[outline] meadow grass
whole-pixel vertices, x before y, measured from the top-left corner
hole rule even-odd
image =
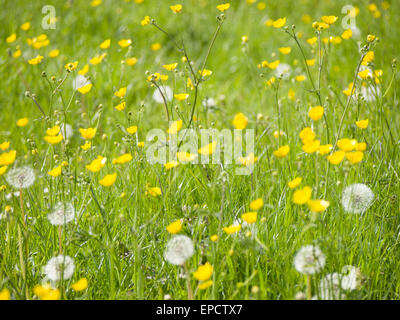
[[[220,2],[208,0],[156,1],[104,1],[96,7],[89,1],[52,1],[57,16],[56,29],[44,30],[41,26],[45,1],[1,0],[0,56],[1,84],[0,143],[10,141],[9,150],[17,150],[17,160],[6,169],[28,165],[36,171],[36,181],[30,188],[20,190],[7,183],[7,172],[0,176],[0,211],[0,289],[6,298],[7,289],[12,299],[39,299],[34,287],[48,282],[42,268],[60,252],[73,258],[75,266],[71,279],[51,283],[62,299],[163,299],[168,295],[173,299],[188,299],[185,269],[171,264],[164,259],[165,244],[173,237],[165,228],[180,218],[183,228],[178,232],[192,238],[195,253],[186,263],[194,299],[294,299],[297,293],[311,289],[312,296],[318,296],[320,279],[349,265],[358,267],[363,278],[356,290],[346,291],[346,299],[397,299],[400,292],[399,203],[399,138],[398,73],[395,65],[399,50],[396,29],[400,24],[400,2],[376,1],[376,10],[366,1],[266,1],[265,9],[258,1],[232,1],[229,9],[222,14],[216,7]],[[190,121],[193,128],[235,128],[231,121],[239,111],[248,118],[247,128],[256,129],[255,165],[252,175],[234,175],[238,166],[182,164],[169,170],[160,164],[152,165],[146,161],[146,133],[153,128],[169,129],[164,105],[153,101],[154,84],[146,79],[156,72],[169,75],[168,80],[154,83],[170,86],[175,93],[189,92],[187,103],[174,100],[168,104],[170,120],[184,119],[187,125],[193,110],[196,121]],[[311,126],[321,143],[336,146],[338,139],[347,138],[367,143],[362,162],[352,164],[346,159],[334,166],[322,154],[303,152],[299,131]],[[354,182],[370,186],[375,195],[373,204],[361,214],[346,213],[341,203],[343,189]],[[326,257],[326,265],[309,280],[294,267],[293,260],[300,248],[310,244],[318,245]],[[312,187],[312,199],[329,200],[329,206],[321,213],[312,213],[307,205],[293,204],[293,191],[287,184],[296,177],[302,177],[301,187]],[[335,44],[328,37],[340,37],[344,31],[341,25],[343,5],[353,5],[360,9],[355,22],[361,34]],[[59,201],[73,203],[76,219],[62,227],[60,249],[59,228],[50,224],[47,216]],[[72,84],[78,72],[95,55],[108,53],[98,65],[89,65],[88,75],[94,87],[86,94],[75,91]],[[258,197],[264,201],[255,223],[229,235],[222,229],[236,223]],[[197,102],[192,110],[195,92],[187,87],[187,78],[194,75],[171,39],[183,44],[196,76],[201,69],[213,71],[198,84]],[[63,122],[72,125],[73,137],[55,144],[44,141],[47,129]],[[383,76],[362,81],[356,74],[366,51],[374,51],[374,59],[367,65],[373,70],[382,70]],[[202,290],[193,274],[206,261],[213,265],[212,286]],[[261,66],[264,60],[289,64],[291,76],[280,78],[275,69]],[[331,14],[339,19],[327,29],[316,33],[311,23]],[[88,151],[80,148],[85,142],[78,128],[98,128]],[[84,167],[99,155],[108,158],[105,166],[96,174]],[[51,43],[39,49],[27,44],[26,39],[46,34]],[[308,115],[309,108],[319,105],[324,106],[324,118],[314,121]],[[114,93],[123,86],[127,88],[124,111],[114,108],[121,101]],[[118,180],[109,187],[101,186],[98,180],[116,171]],[[126,164],[113,164],[111,160],[127,152],[134,158]],[[265,26],[265,21],[286,17],[286,27]],[[370,99],[362,95],[363,81],[366,88],[379,88],[378,94]],[[283,145],[290,145],[290,152],[283,158],[276,157],[273,152]],[[350,96],[342,93],[356,76],[356,92]],[[87,278],[88,287],[81,291],[71,286],[82,278]],[[64,162],[62,174],[53,178],[47,173]],[[216,106],[208,109],[202,103],[205,98],[214,98]],[[131,45],[122,49],[117,43],[120,39],[132,39]],[[41,63],[34,65],[27,62],[39,54],[45,57]],[[367,129],[360,129],[355,123],[362,119],[370,120]],[[178,61],[176,71],[167,71],[161,66]],[[149,187],[160,187],[161,196],[148,195]],[[183,4],[182,12],[175,14],[169,8],[177,3]],[[78,60],[78,68],[69,73],[64,66]],[[29,118],[27,126],[16,126],[17,119]],[[109,49],[99,49],[105,39],[112,39]],[[130,136],[125,128],[136,125],[138,132]],[[120,61],[137,57],[137,63],[131,66]],[[284,55],[277,50],[282,47],[291,47],[291,53]],[[26,20],[32,23],[28,31],[19,28]],[[140,25],[145,16],[155,20],[144,26]],[[58,57],[49,58],[52,49],[60,49]],[[313,67],[304,64],[304,59],[316,59]],[[16,41],[7,43],[6,38],[16,32]],[[311,45],[305,40],[317,36],[317,42]],[[26,215],[26,223],[22,220],[21,203]],[[294,77],[305,75],[305,81],[296,81]],[[368,34],[379,38],[368,43]],[[155,51],[150,46],[160,43],[160,49]],[[19,46],[22,56],[13,57]],[[273,136],[282,129],[284,135]],[[218,234],[217,242],[209,239]],[[137,145],[143,140],[144,149]]]

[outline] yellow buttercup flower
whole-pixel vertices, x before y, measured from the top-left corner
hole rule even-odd
[[[341,37],[346,40],[351,38],[352,36],[352,30],[350,29],[345,30],[342,34]]]
[[[199,72],[198,70],[199,74],[201,74],[202,77],[210,76],[212,73],[212,71],[207,69],[202,70],[204,71],[199,70]]]
[[[61,51],[57,49],[53,49],[55,50],[51,50],[49,53],[49,57],[51,58],[54,58],[58,56],[60,52]]]
[[[169,170],[178,166],[179,166],[179,162],[175,161],[171,161],[169,162],[164,164],[164,166],[165,170]]]
[[[0,144],[0,149],[3,151],[7,150],[9,148],[10,144],[11,143],[7,141]]]
[[[229,9],[230,5],[230,3],[224,3],[226,4],[221,4],[216,6],[216,7],[219,11],[224,12]]]
[[[0,300],[10,300],[10,291],[6,288],[4,288],[4,289],[0,291]]]
[[[290,150],[290,149],[289,145],[284,145],[286,146],[283,146],[279,148],[273,152],[274,155],[279,158],[283,158],[286,157]]]
[[[198,154],[199,153],[203,155],[211,155],[215,151],[217,143],[216,141],[215,141],[211,143],[205,146],[204,146],[198,150]]]
[[[99,6],[102,2],[102,0],[92,0],[91,2],[91,6],[94,7],[95,7]]]
[[[318,140],[314,140],[310,142],[308,142],[302,146],[302,150],[307,153],[310,154],[314,153],[318,151],[320,146],[320,141]]]
[[[93,84],[91,83],[89,83],[85,85],[84,86],[77,89],[80,93],[85,94],[89,92],[93,86]]]
[[[273,20],[272,26],[275,28],[282,28],[286,23],[286,17],[282,17],[284,18],[280,18],[274,21]]]
[[[300,205],[307,203],[308,200],[310,199],[312,191],[311,187],[307,186],[304,187],[304,188],[297,190],[294,192],[293,197],[292,199],[293,203]]]
[[[315,121],[319,120],[323,117],[324,113],[324,108],[321,106],[317,106],[309,109],[308,115],[311,119]]]
[[[203,281],[207,280],[211,278],[213,272],[213,268],[211,264],[208,262],[207,261],[204,265],[200,265],[197,269],[193,274],[196,279],[202,281]]]
[[[124,164],[129,162],[133,159],[131,154],[129,153],[125,153],[127,154],[124,154],[115,159],[113,159],[112,163],[115,164]]]
[[[355,151],[351,152],[347,152],[345,155],[348,161],[352,164],[356,164],[362,161],[364,155],[363,152],[359,151]]]
[[[119,104],[114,108],[119,111],[123,111],[125,109],[126,103],[124,100],[123,102]]]
[[[251,201],[250,205],[250,209],[253,210],[258,210],[262,208],[264,204],[263,200],[262,198],[258,198],[258,199]]]
[[[114,93],[114,95],[120,98],[123,98],[126,94],[127,89],[128,88],[124,87],[122,88],[121,88]]]
[[[283,47],[279,48],[279,50],[282,54],[286,55],[290,53],[291,51],[291,47]]]
[[[232,225],[228,227],[224,227],[223,230],[224,232],[228,234],[232,234],[238,232],[241,228],[241,224],[237,224],[239,225]]]
[[[182,5],[178,4],[176,5],[174,5],[170,6],[170,8],[175,14],[181,12],[182,8]]]
[[[110,39],[107,39],[101,43],[99,47],[102,49],[106,49],[110,47],[111,41]]]
[[[280,64],[280,60],[278,60],[268,63],[268,68],[272,69],[272,70],[276,69],[279,65]]]
[[[338,17],[336,16],[324,16],[320,19],[325,23],[331,25],[335,22],[337,21]]]
[[[189,162],[194,160],[197,156],[196,154],[191,154],[188,152],[177,152],[177,157],[180,162]]]
[[[361,129],[366,129],[368,126],[369,120],[367,119],[363,120],[356,121],[356,123],[357,127]]]
[[[44,140],[47,142],[53,145],[56,144],[60,143],[63,139],[63,137],[61,133],[57,134],[59,135],[53,136],[46,136],[45,135]]]
[[[342,162],[345,156],[345,152],[341,150],[340,150],[338,151],[337,151],[328,156],[327,158],[330,163],[334,165],[337,165]]]
[[[189,94],[185,93],[181,93],[179,94],[174,94],[174,96],[177,100],[182,101],[186,100],[189,96]]]
[[[295,187],[299,186],[302,181],[302,178],[300,177],[296,177],[296,178],[289,182],[288,183],[289,188],[292,189],[297,188]]]
[[[239,160],[239,161],[243,166],[247,166],[252,165],[258,160],[258,157],[256,157],[255,158],[254,153],[250,152],[248,156],[244,157],[240,157]]]
[[[30,29],[31,25],[29,21],[24,23],[19,27],[24,31],[26,31]]]
[[[130,57],[132,58],[127,58],[125,61],[125,63],[129,66],[133,66],[137,63],[138,59],[135,57]]]
[[[81,75],[85,75],[89,70],[89,64],[86,64],[83,68],[78,71],[78,74]]]
[[[77,68],[79,62],[77,61],[73,62],[71,62],[67,63],[64,67],[67,71],[71,72]]]
[[[129,39],[123,39],[119,41],[118,40],[118,45],[123,48],[130,46],[132,43],[133,42]]]
[[[320,145],[318,152],[320,155],[324,155],[328,154],[332,149],[334,147],[330,144],[327,144],[325,145]]]
[[[203,282],[198,285],[199,290],[204,290],[208,288],[213,285],[213,281],[212,280],[208,280],[208,281]]]
[[[103,186],[108,187],[112,186],[115,182],[117,177],[117,173],[112,173],[114,174],[110,174],[103,177],[103,179],[99,180],[99,183]]]
[[[0,166],[6,166],[10,165],[15,161],[16,157],[16,150],[11,150],[11,151],[0,154]]]
[[[141,20],[141,25],[144,26],[148,25],[150,22],[151,21],[149,16],[145,16],[143,20]]]
[[[365,142],[359,142],[361,143],[357,143],[355,147],[355,150],[358,151],[365,151],[367,146]]]
[[[85,128],[80,128],[79,131],[80,132],[82,137],[86,140],[90,140],[91,139],[95,136],[97,129],[98,128],[91,128],[83,129]]]
[[[0,169],[0,176],[4,174],[7,170],[8,166],[1,166]]]
[[[317,37],[313,37],[308,39],[307,38],[307,43],[309,43],[311,45],[315,44],[317,41],[318,40]]]
[[[137,131],[138,127],[136,126],[131,126],[127,128],[126,129],[129,134],[135,134]]]
[[[330,205],[329,201],[321,200],[308,200],[307,204],[309,208],[312,212],[322,212],[326,210],[329,206]]]
[[[338,139],[337,144],[338,148],[346,152],[347,152],[351,151],[355,149],[355,146],[357,142],[355,139],[342,138],[344,139]]]
[[[12,34],[6,38],[6,42],[8,43],[12,43],[16,40],[17,36],[16,38],[16,33],[14,33]]]
[[[73,290],[80,292],[79,291],[85,290],[88,286],[88,282],[86,278],[82,278],[70,286],[74,289]]]
[[[99,155],[99,156],[88,165],[86,165],[86,168],[90,171],[95,173],[96,172],[100,171],[104,166],[107,160],[107,158],[105,158]]]
[[[174,234],[179,233],[181,231],[182,227],[182,221],[179,219],[178,219],[167,226],[166,229],[169,233]]]
[[[257,212],[248,212],[243,214],[242,215],[242,219],[249,224],[255,223],[257,219]]]
[[[24,127],[28,124],[29,120],[28,118],[24,117],[25,118],[18,119],[16,123],[17,126],[20,127]]]
[[[210,240],[214,242],[218,241],[218,237],[219,239],[218,235],[215,234],[211,236],[210,239]]]
[[[158,187],[147,187],[147,192],[146,190],[145,195],[150,195],[154,197],[161,196],[162,193],[160,188]]]
[[[175,134],[181,130],[183,123],[183,121],[181,120],[177,120],[173,122],[172,122],[168,130],[167,131],[168,134]]]
[[[102,62],[102,61],[105,57],[108,54],[104,53],[101,55],[97,55],[91,59],[89,61],[90,64],[95,65],[96,65]]]
[[[163,68],[169,71],[171,71],[175,69],[177,67],[178,63],[173,63],[171,64],[167,64],[163,65]]]
[[[240,112],[235,115],[233,120],[232,122],[234,126],[237,130],[242,130],[246,128],[248,124],[248,120],[246,116],[242,113]]]
[[[301,82],[305,81],[306,78],[305,75],[299,75],[295,77],[295,79],[297,82]]]
[[[61,175],[62,171],[62,165],[61,165],[57,167],[48,172],[49,175],[53,177],[57,177]]]

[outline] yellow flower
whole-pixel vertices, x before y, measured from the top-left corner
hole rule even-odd
[[[72,288],[76,291],[81,291],[85,290],[88,286],[88,282],[86,278],[82,278],[76,282],[73,285],[72,283]]]
[[[279,48],[279,50],[282,54],[286,55],[290,53],[291,51],[291,47],[283,47]]]
[[[91,84],[93,83],[89,83],[85,85],[84,86],[77,89],[80,93],[84,94],[88,93],[91,89],[93,85]]]
[[[255,223],[257,219],[257,212],[248,212],[243,214],[242,215],[242,219],[249,224]]]
[[[85,128],[80,128],[79,131],[84,139],[86,140],[90,140],[91,139],[95,136],[97,129],[98,128],[91,128],[83,129]]]
[[[161,48],[161,44],[159,43],[153,43],[151,46],[151,50],[156,51],[157,51]]]
[[[307,186],[304,187],[304,188],[297,190],[294,192],[293,197],[292,199],[293,203],[300,205],[307,203],[308,200],[310,199],[312,191],[311,187]]]
[[[181,12],[182,8],[182,5],[178,4],[170,6],[170,8],[175,14]]]
[[[344,139],[338,139],[337,145],[339,148],[340,149],[346,152],[348,152],[354,150],[355,146],[357,142],[355,139],[342,138]]]
[[[198,150],[198,154],[199,153],[203,155],[211,155],[215,151],[217,143],[216,141],[215,141],[211,143],[205,146],[204,146]]]
[[[307,60],[306,61],[307,65],[309,66],[313,66],[315,63],[315,59],[309,59]]]
[[[60,143],[63,139],[63,137],[61,133],[55,136],[46,136],[45,135],[44,140],[47,142],[54,145],[55,144],[56,144]]]
[[[363,152],[359,151],[355,151],[351,152],[347,152],[345,155],[348,161],[352,164],[356,164],[362,161],[364,155]]]
[[[25,118],[18,119],[16,123],[17,126],[20,127],[24,127],[28,124],[29,120],[28,118],[24,117]]]
[[[186,100],[189,96],[189,94],[185,93],[181,93],[179,94],[174,94],[174,96],[177,100],[182,101]]]
[[[282,17],[284,18],[280,18],[274,21],[273,20],[272,26],[275,28],[279,28],[283,27],[286,23],[286,17]]]
[[[145,16],[143,20],[141,20],[141,25],[144,26],[148,25],[150,22],[151,21],[149,16]]]
[[[187,85],[186,86],[192,90],[194,89],[194,86],[192,81],[191,78],[187,78]]]
[[[12,34],[6,38],[6,42],[9,43],[13,43],[16,39],[16,33],[14,33]]]
[[[14,52],[13,53],[13,57],[16,58],[20,57],[22,53],[20,49],[18,49]]]
[[[136,57],[130,57],[132,58],[127,58],[125,61],[125,63],[129,66],[134,66],[137,62],[138,61]]]
[[[357,143],[355,147],[355,150],[358,151],[364,151],[366,150],[366,146],[367,146],[365,142],[359,142],[361,143]]]
[[[16,157],[16,152],[15,150],[11,150],[11,151],[0,154],[0,166],[2,166],[6,165],[6,166],[10,165],[15,161]]]
[[[138,142],[137,145],[139,148],[143,148],[144,146],[144,141],[140,141],[142,142]]]
[[[356,124],[358,128],[362,129],[366,129],[368,126],[369,121],[367,118],[366,120],[362,120],[356,121]]]
[[[123,102],[119,104],[114,108],[119,111],[123,111],[125,109],[126,103],[124,100]]]
[[[295,79],[297,82],[301,82],[305,81],[306,77],[303,75],[299,75],[295,77]]]
[[[232,124],[233,122],[234,127],[238,130],[242,130],[246,128],[248,124],[248,120],[246,116],[242,113],[240,112],[235,115]]]
[[[317,37],[313,37],[308,39],[307,38],[307,43],[309,43],[311,45],[315,44],[317,41],[318,40]]]
[[[154,197],[160,196],[162,193],[160,188],[158,187],[147,187],[147,192],[146,190],[145,195],[150,195]]]
[[[204,69],[203,71],[200,70],[198,71],[200,75],[201,74],[202,77],[210,76],[212,73],[212,71],[210,70]]]
[[[83,145],[80,147],[84,150],[88,150],[91,146],[91,142],[87,141],[86,141],[84,145]]]
[[[196,279],[202,281],[203,281],[207,280],[211,278],[213,272],[213,268],[211,264],[208,262],[207,261],[204,265],[200,265],[197,269],[193,274]]]
[[[10,142],[4,142],[0,144],[0,149],[3,151],[7,150],[9,148],[10,144]]]
[[[320,141],[318,140],[314,140],[310,142],[308,142],[302,146],[302,150],[307,153],[310,154],[314,153],[318,151],[320,146]]]
[[[238,232],[241,228],[241,224],[237,224],[239,225],[232,225],[228,227],[224,227],[223,230],[224,232],[228,234],[232,234]]]
[[[167,226],[166,229],[169,233],[174,234],[175,234],[181,231],[182,227],[182,221],[179,219],[178,219]]]
[[[119,41],[118,40],[118,45],[123,48],[130,46],[132,42],[130,39],[123,39]]]
[[[289,153],[290,149],[289,145],[284,145],[286,146],[283,146],[274,151],[273,153],[276,157],[280,158],[284,158]]]
[[[365,80],[365,79],[373,77],[372,76],[371,71],[368,69],[366,69],[358,73],[358,75],[361,79]]]
[[[58,56],[60,52],[61,51],[57,49],[53,49],[55,50],[51,50],[49,53],[49,57],[51,58],[54,58]]]
[[[183,122],[182,120],[177,120],[173,122],[172,122],[168,130],[167,131],[168,134],[175,134],[181,130]]]
[[[202,283],[201,282],[198,286],[199,290],[204,290],[210,287],[211,285],[212,287],[213,281],[211,280],[207,280],[209,281],[206,281]]]
[[[351,38],[352,36],[352,30],[350,29],[345,30],[342,34],[341,37],[346,40]]]
[[[77,67],[79,62],[77,61],[73,62],[71,62],[67,63],[64,67],[66,70],[71,72],[72,71],[76,69]]]
[[[178,63],[173,63],[171,64],[167,64],[163,65],[163,68],[169,71],[171,71],[175,69],[177,67]]]
[[[113,173],[115,174],[110,174],[103,177],[103,179],[99,180],[99,183],[103,186],[108,187],[112,186],[115,182],[117,177],[117,173]]]
[[[333,153],[327,157],[328,160],[331,164],[336,165],[337,165],[342,162],[345,156],[345,152],[341,150],[338,151]]]
[[[1,291],[0,292],[0,300],[10,300],[10,291],[6,288],[5,288]]]
[[[258,157],[256,157],[255,158],[254,153],[251,152],[247,157],[241,157],[240,156],[239,161],[243,166],[247,166],[252,165],[258,160]]]
[[[53,177],[57,177],[61,175],[62,171],[62,167],[61,165],[57,167],[48,172],[49,175]]]
[[[91,6],[94,7],[99,6],[102,2],[102,0],[92,0],[91,2]]]
[[[110,39],[107,39],[101,43],[99,47],[102,49],[106,49],[110,47],[111,41]]]
[[[210,240],[214,242],[218,241],[218,237],[219,239],[218,235],[215,234],[211,236],[210,239]]]
[[[355,89],[355,85],[353,88],[353,82],[352,82],[347,86],[349,87],[342,92],[347,96],[349,96],[353,93],[354,95]]]
[[[263,200],[262,198],[258,198],[258,199],[251,201],[250,205],[250,209],[253,210],[258,210],[262,208],[264,204]]]
[[[324,16],[320,19],[327,24],[331,25],[335,22],[337,21],[338,17],[336,16]]]
[[[136,133],[138,128],[136,127],[138,126],[131,126],[127,128],[126,129],[129,134],[134,134]]]
[[[50,284],[44,284],[43,286],[41,285],[36,285],[33,289],[34,294],[40,298],[42,300],[59,300],[60,298],[60,293],[59,289],[51,289]]]
[[[6,171],[8,167],[9,166],[1,166],[0,169],[0,176],[4,174]]]
[[[196,154],[191,154],[188,152],[177,152],[177,156],[179,161],[182,162],[189,162],[194,160],[197,156]]]
[[[329,206],[331,204],[327,201],[323,200],[308,200],[307,204],[309,208],[312,212],[322,212],[326,210]]]
[[[104,166],[107,160],[107,159],[99,155],[99,156],[88,165],[86,165],[86,167],[89,171],[93,172],[97,172],[101,170]]]
[[[24,23],[19,27],[24,31],[25,31],[29,30],[31,25],[29,21]]]
[[[89,70],[89,64],[86,64],[82,69],[78,71],[78,74],[81,75],[85,75]]]
[[[279,66],[280,62],[280,60],[278,60],[268,63],[268,67],[273,70],[277,68]]]
[[[323,116],[324,112],[324,108],[321,106],[317,106],[310,109],[308,113],[308,114],[311,119],[315,121],[320,120]]]
[[[223,12],[229,9],[230,5],[230,3],[224,3],[226,4],[221,4],[216,6],[216,7],[219,11]]]
[[[127,89],[128,88],[124,87],[122,88],[121,88],[114,93],[114,95],[120,98],[123,98],[126,94]]]
[[[165,163],[164,166],[165,170],[169,170],[178,166],[179,166],[179,162],[175,161],[170,161],[172,162]]]
[[[320,155],[324,155],[328,154],[331,150],[333,146],[331,144],[327,144],[325,145],[320,145],[318,152]]]
[[[101,54],[103,55],[97,55],[91,59],[89,61],[90,64],[95,65],[96,65],[102,62],[102,61],[107,54],[105,53]]]
[[[124,164],[129,162],[133,159],[131,154],[127,153],[125,154],[124,154],[115,159],[113,159],[112,163],[115,164]]]
[[[300,177],[296,177],[296,178],[289,182],[288,183],[289,188],[292,189],[297,188],[295,187],[299,186],[302,181],[302,178]]]

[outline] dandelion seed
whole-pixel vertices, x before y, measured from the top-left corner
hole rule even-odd
[[[296,254],[294,260],[294,265],[297,271],[304,274],[309,275],[317,273],[325,266],[326,259],[324,255],[318,246],[311,245],[307,245],[302,247]]]
[[[355,290],[360,288],[362,284],[363,276],[359,268],[353,266],[347,265],[342,268],[342,273],[343,275],[341,281],[341,287],[345,290]]]
[[[8,183],[15,188],[20,189],[27,188],[31,186],[34,182],[35,180],[35,174],[33,169],[27,166],[22,166],[24,167],[14,168],[9,171],[6,178]]]
[[[68,256],[59,255],[50,259],[47,264],[44,268],[44,272],[49,280],[54,281],[58,281],[62,279],[67,280],[71,278],[73,274],[75,266],[72,258]]]
[[[194,253],[194,248],[192,240],[188,237],[183,235],[177,235],[170,239],[167,244],[164,254],[164,258],[170,263],[176,265],[183,265]]]
[[[47,216],[47,217],[51,224],[57,226],[61,226],[73,221],[73,220],[75,216],[75,210],[72,204],[68,202],[58,202],[55,206],[52,213]]]
[[[374,199],[374,194],[370,188],[364,184],[355,183],[345,188],[342,195],[342,203],[343,207],[346,212],[356,214],[361,213],[367,210],[371,205]]]

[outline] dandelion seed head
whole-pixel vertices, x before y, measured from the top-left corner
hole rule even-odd
[[[7,175],[6,179],[9,184],[15,188],[21,189],[30,187],[34,182],[35,180],[35,174],[33,169],[27,166],[22,166],[24,167],[14,168],[9,171],[8,175]]]
[[[319,298],[323,300],[340,300],[345,299],[345,295],[341,291],[341,275],[338,273],[332,273],[327,275],[322,279],[321,280],[319,284]]]
[[[341,281],[341,285],[344,290],[354,290],[360,288],[362,284],[362,279],[363,277],[361,272],[359,268],[352,266],[343,266],[342,272],[343,276]]]
[[[374,194],[371,189],[367,186],[363,184],[353,184],[345,188],[342,195],[342,204],[345,211],[349,213],[353,213],[357,214],[363,212],[370,207],[374,199]]]
[[[188,259],[192,256],[194,252],[194,248],[192,240],[188,237],[183,235],[177,235],[168,241],[164,255],[165,259],[172,264],[177,265],[183,265],[187,259]]]
[[[322,252],[318,246],[311,245],[307,245],[302,247],[296,254],[294,260],[294,265],[297,271],[304,274],[309,275],[319,272],[325,265],[326,260],[325,256]]]
[[[75,213],[74,206],[70,203],[58,202],[55,206],[55,207],[52,213],[48,215],[49,222],[53,225],[62,225],[66,224],[70,222],[74,219]]]
[[[71,278],[73,274],[75,266],[72,258],[68,256],[59,255],[50,259],[47,264],[44,268],[44,272],[49,280],[54,281],[58,281],[62,279],[66,280]]]
[[[160,88],[164,96],[167,101],[171,101],[173,96],[173,92],[171,88],[168,86],[160,87]],[[156,89],[153,94],[153,98],[156,102],[161,104],[164,103],[163,97],[158,89]]]

